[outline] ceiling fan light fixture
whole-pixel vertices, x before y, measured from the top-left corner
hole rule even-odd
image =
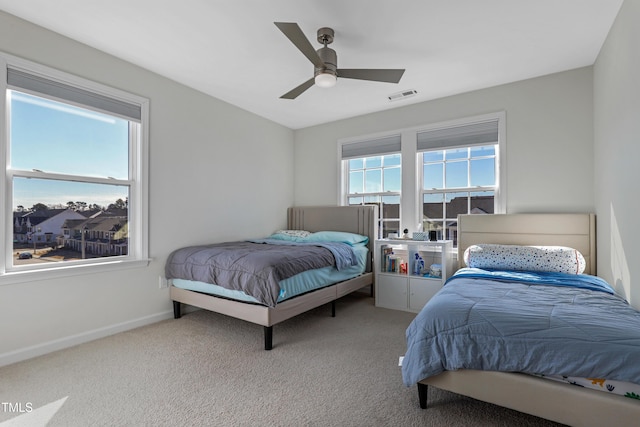
[[[329,88],[335,86],[337,80],[336,75],[329,73],[320,73],[315,76],[315,84],[320,87],[325,88]]]
[[[273,22],[283,33],[314,66],[314,76],[283,95],[280,99],[294,99],[314,85],[325,88],[336,86],[337,77],[351,79],[395,83],[399,82],[405,70],[401,69],[339,69],[337,65],[337,55],[335,51],[327,46],[333,42],[334,36],[333,29],[326,27],[320,28],[317,33],[317,39],[324,47],[315,50],[297,23]]]

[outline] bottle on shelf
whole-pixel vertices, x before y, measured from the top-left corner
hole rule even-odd
[[[414,267],[413,272],[414,275],[421,275],[424,268],[424,261],[420,254],[419,253],[415,253]]]

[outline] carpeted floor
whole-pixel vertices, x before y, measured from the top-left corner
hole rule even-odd
[[[274,327],[274,349],[263,351],[263,327],[205,311],[192,312],[177,320],[168,320],[12,365],[0,368],[0,402],[12,404],[0,406],[0,427],[23,426],[296,426],[558,426],[548,421],[432,388],[429,392],[429,409],[421,410],[418,405],[416,388],[403,386],[398,360],[405,350],[404,331],[415,315],[405,312],[376,308],[368,294],[355,293],[337,301],[337,317],[331,318],[329,305],[311,311]]]

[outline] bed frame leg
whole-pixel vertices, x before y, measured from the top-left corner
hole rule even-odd
[[[264,349],[267,350],[271,350],[272,348],[273,332],[273,326],[264,326]]]
[[[174,319],[178,319],[181,318],[181,303],[178,301],[173,301],[173,307],[174,315]]]
[[[426,409],[427,407],[427,403],[428,385],[420,383],[417,383],[419,402],[420,408],[422,409]]]
[[[331,303],[331,317],[336,317],[336,302],[334,299]]]

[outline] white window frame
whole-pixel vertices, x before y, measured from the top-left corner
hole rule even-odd
[[[418,172],[418,215],[422,225],[424,221],[424,205],[423,201],[426,194],[437,194],[443,197],[443,218],[433,218],[439,224],[442,219],[443,231],[448,234],[437,234],[438,239],[454,240],[454,246],[456,245],[455,238],[450,233],[450,228],[446,225],[448,221],[456,221],[446,211],[447,204],[446,199],[446,194],[462,193],[466,194],[477,192],[492,191],[494,195],[493,206],[494,213],[501,213],[499,205],[503,198],[499,200],[497,195],[500,179],[500,132],[499,128],[501,120],[497,118],[491,118],[473,119],[469,118],[446,123],[440,123],[421,130],[417,134],[426,133],[428,149],[418,150],[417,154]],[[466,186],[460,187],[446,187],[434,189],[427,189],[423,188],[424,177],[423,172],[423,153],[436,151],[446,152],[448,150],[467,149],[467,157],[459,160],[467,162],[467,179],[471,179],[470,149],[483,146],[495,146],[494,163],[495,185],[471,187],[468,181]],[[449,161],[446,157],[443,161],[443,185],[446,185],[445,175],[447,166],[455,164],[458,160]],[[470,213],[470,199],[468,199],[466,213]],[[494,128],[497,132],[497,139],[493,139]],[[434,140],[429,139],[435,136]],[[420,140],[418,136],[418,146]]]
[[[401,203],[402,199],[402,189],[399,191],[387,191],[354,193],[349,193],[345,194],[345,205],[349,205],[349,198],[354,197],[361,197],[364,199],[379,198],[380,202],[371,202],[363,201],[363,205],[371,204],[379,206],[380,233],[384,233],[385,228],[385,223],[398,222],[399,225],[402,212],[402,207]],[[398,204],[398,217],[389,218],[384,216],[383,201],[383,197],[397,197],[399,201]],[[401,153],[388,153],[358,158],[359,159],[364,159],[374,157],[383,157],[389,155],[397,155],[401,157]],[[352,170],[349,167],[349,160],[354,160],[353,158],[348,160],[344,160],[346,170],[345,175],[348,176]],[[380,169],[383,176],[384,176],[384,171],[388,168],[383,166],[378,169]],[[402,165],[401,163],[397,166],[392,167],[402,170]],[[347,181],[347,189],[350,185],[349,178],[345,178]],[[398,229],[397,232],[402,234],[402,230]],[[366,168],[362,170],[365,171],[370,168]]]
[[[503,111],[488,114],[452,120],[444,122],[440,122],[421,127],[417,129],[416,134],[436,129],[453,128],[474,123],[493,121],[497,120],[498,124],[498,134],[497,149],[495,155],[495,168],[496,186],[489,189],[494,191],[494,214],[506,213],[506,161],[506,113]],[[423,175],[421,156],[422,151],[416,151],[416,164],[417,192],[418,202],[416,206],[418,219],[421,213],[422,195],[430,191],[422,191]],[[438,193],[468,192],[481,191],[486,191],[490,188],[484,187],[469,187],[467,188],[459,188],[436,191]],[[470,147],[464,144],[457,146],[442,147],[441,150]]]
[[[4,165],[5,171],[0,178],[0,185],[4,190],[4,197],[0,197],[0,219],[4,231],[0,245],[0,285],[109,271],[116,269],[147,266],[149,262],[148,253],[148,190],[149,100],[142,97],[7,54],[0,52],[0,92],[3,100],[0,104],[0,162]],[[128,210],[129,232],[128,255],[81,260],[70,263],[22,265],[18,267],[13,266],[13,214],[12,210],[13,188],[13,176],[36,178],[56,178],[70,181],[69,176],[37,171],[21,171],[18,175],[9,169],[10,156],[9,151],[10,147],[8,118],[9,102],[7,95],[7,67],[20,70],[87,91],[135,105],[140,106],[140,123],[130,124],[130,128],[137,129],[137,138],[130,136],[129,147],[129,180],[115,180],[111,178],[94,178],[91,182],[100,183],[125,185],[129,187],[129,206]],[[68,104],[74,104],[66,100],[60,100]],[[89,182],[83,177],[82,182]],[[77,104],[83,108],[88,106]]]
[[[348,205],[348,197],[353,196],[349,191],[349,160],[379,156],[398,154],[401,156],[400,168],[402,176],[405,174],[402,171],[404,164],[402,152],[402,136],[397,132],[384,132],[386,133],[373,134],[362,137],[354,138],[342,139],[338,141],[338,185],[339,205]],[[359,146],[378,143],[385,140],[396,140],[400,144],[400,149],[384,150],[378,152],[351,158],[343,159],[343,152],[344,146]],[[383,222],[395,221],[398,220],[401,227],[402,221],[402,197],[404,185],[404,178],[401,178],[401,184],[400,191],[396,192],[387,192],[363,193],[361,196],[365,198],[370,196],[373,197],[396,196],[400,199],[399,206],[399,218],[383,218],[383,212],[378,213],[380,223],[378,233],[381,237],[384,227]],[[400,226],[398,232],[402,232]],[[384,167],[382,169],[384,174]]]
[[[473,187],[469,186],[463,187],[428,189],[423,188],[424,176],[424,171],[423,167],[418,167],[419,186],[418,203],[419,211],[418,215],[423,223],[424,219],[424,212],[421,210],[424,209],[424,196],[428,194],[437,194],[442,196],[443,200],[443,212],[444,218],[438,218],[438,220],[442,219],[445,223],[449,220],[455,219],[449,217],[446,210],[447,206],[446,197],[447,194],[456,194],[458,193],[467,195],[470,193],[491,191],[494,195],[493,211],[496,212],[496,192],[499,185],[489,186],[479,186]],[[462,148],[467,150],[469,155],[470,146],[459,146],[455,147],[449,147],[417,152],[419,166],[422,166],[421,154],[431,151],[440,151],[453,150]],[[494,145],[496,146],[494,158],[494,175],[497,179],[498,155],[498,144],[491,144],[483,145],[483,147]],[[470,156],[460,161],[467,161],[467,176],[470,180],[471,174],[471,167]],[[443,162],[443,172],[446,176],[446,170],[447,164],[456,162],[459,160],[449,161],[445,159]],[[471,203],[471,197],[467,201],[466,213],[470,213]],[[437,237],[440,239],[449,240],[454,240],[448,234]],[[449,231],[446,225],[445,228]],[[424,231],[430,231],[425,229]]]
[[[507,182],[506,177],[506,115],[504,111],[497,112],[432,123],[414,127],[392,130],[387,132],[342,139],[338,141],[338,198],[337,203],[341,205],[347,205],[348,180],[346,176],[348,168],[342,158],[342,146],[346,144],[385,137],[385,136],[401,134],[401,148],[402,185],[401,189],[400,224],[401,229],[409,229],[410,233],[417,230],[419,224],[421,224],[421,207],[422,199],[421,192],[422,166],[420,162],[421,158],[417,149],[417,137],[418,133],[435,129],[459,126],[472,123],[498,120],[498,147],[496,155],[496,179],[497,185],[495,189],[494,214],[506,213]]]

